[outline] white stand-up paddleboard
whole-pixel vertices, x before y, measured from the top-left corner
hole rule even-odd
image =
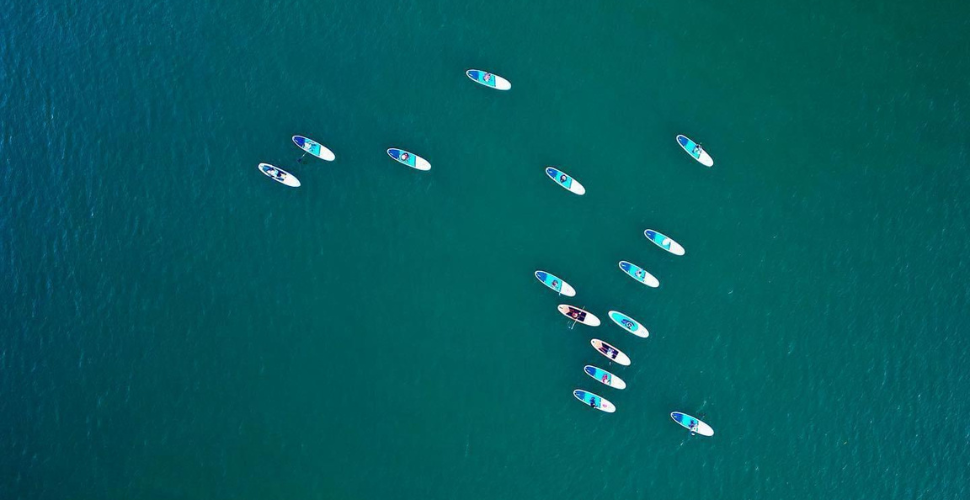
[[[558,305],[558,311],[565,316],[579,323],[589,326],[596,327],[601,324],[600,320],[594,315],[584,310],[565,304]]]
[[[616,324],[625,330],[641,338],[646,338],[649,336],[649,332],[637,321],[621,312],[610,310],[607,316]]]
[[[536,278],[546,286],[560,294],[568,297],[572,297],[576,295],[575,289],[563,280],[560,278],[552,274],[538,269],[534,274]]]
[[[627,261],[620,261],[619,264],[620,269],[629,276],[647,286],[655,288],[659,287],[659,280],[651,274],[640,267]]]
[[[651,229],[644,230],[645,237],[659,247],[675,255],[681,256],[685,254],[684,248],[678,243],[664,234]]]
[[[291,187],[299,187],[301,184],[299,180],[293,175],[268,163],[261,163],[257,166],[261,173],[281,184]]]
[[[585,187],[567,174],[553,167],[547,167],[545,170],[547,176],[549,177],[559,185],[565,189],[577,195],[584,195],[586,191]]]
[[[470,69],[466,71],[466,76],[477,83],[484,86],[498,90],[509,90],[511,87],[511,83],[504,78],[485,71],[474,69]]]
[[[697,143],[682,135],[678,135],[676,139],[679,145],[698,162],[707,167],[712,167],[714,162],[710,155]]]
[[[573,391],[574,397],[586,405],[604,412],[610,413],[614,413],[616,410],[615,406],[607,400],[599,396],[587,391],[577,389]]]
[[[714,430],[707,424],[694,417],[678,412],[671,413],[671,418],[680,425],[694,433],[709,437],[714,435]]]
[[[628,366],[632,363],[628,356],[611,345],[599,339],[592,339],[591,344],[599,353],[611,360],[616,362],[621,365]]]
[[[389,148],[386,153],[393,159],[412,168],[423,171],[427,171],[431,169],[431,164],[423,158],[410,152],[396,148]]]
[[[333,161],[335,157],[334,153],[324,146],[308,138],[298,135],[292,137],[293,142],[301,149],[311,155],[326,161]]]
[[[621,390],[626,388],[626,383],[617,376],[603,369],[590,365],[584,365],[584,372],[592,378],[605,385]]]

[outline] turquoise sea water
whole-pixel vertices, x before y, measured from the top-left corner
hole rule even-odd
[[[537,498],[808,499],[964,499],[970,497],[970,272],[970,23],[968,2],[755,2],[351,1],[53,1],[0,4],[0,258],[4,296],[0,311],[0,495],[4,499],[533,499]],[[568,329],[557,298],[531,275],[536,268],[554,272],[578,289],[572,303],[599,315],[603,326]],[[292,134],[304,134],[332,148],[338,159],[298,163]],[[714,438],[691,437],[668,417],[671,410],[696,415],[716,429]],[[673,140],[679,132],[702,142],[716,161],[712,170],[695,163]],[[511,92],[494,92],[465,78],[469,66],[492,71],[512,81]],[[634,360],[631,367],[611,366],[588,345],[593,336],[615,344]],[[545,165],[557,165],[587,186],[583,198],[567,193],[544,176]],[[304,183],[298,190],[276,185],[255,169],[263,160],[291,171]],[[430,160],[431,172],[415,172],[387,158],[387,147],[403,147]],[[636,317],[652,333],[639,340],[605,320],[611,308]],[[582,372],[588,362],[609,369],[629,383],[625,392],[601,386]],[[641,264],[662,282],[656,291],[636,283],[617,269],[619,259]],[[571,396],[575,388],[591,390],[618,406],[614,415],[585,408]],[[649,226],[685,245],[685,257],[666,255],[643,237]]]

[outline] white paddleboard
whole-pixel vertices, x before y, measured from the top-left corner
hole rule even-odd
[[[590,365],[584,365],[584,372],[592,378],[605,385],[621,390],[626,389],[626,383],[616,375],[597,367]]]
[[[473,81],[481,85],[498,90],[510,90],[511,84],[508,80],[500,76],[482,70],[472,69],[466,70],[466,76]]]
[[[620,261],[618,264],[620,269],[630,277],[647,286],[655,288],[659,287],[659,280],[651,274],[642,268],[636,265],[626,261]]]
[[[630,358],[625,354],[617,349],[613,346],[599,339],[592,339],[591,344],[600,354],[617,363],[624,366],[629,366],[631,362]]]
[[[646,229],[644,232],[645,237],[660,248],[678,256],[683,256],[685,253],[685,249],[677,242],[660,232],[650,229]]]
[[[707,424],[692,416],[679,412],[671,412],[671,418],[678,424],[696,434],[709,437],[714,435],[714,430]]]
[[[304,136],[296,135],[292,137],[293,142],[301,149],[311,155],[326,161],[333,161],[335,157],[334,153],[323,145]]]
[[[707,167],[712,167],[714,162],[710,155],[697,143],[683,135],[678,135],[676,139],[679,145],[698,162]]]
[[[400,163],[415,169],[423,171],[427,171],[431,169],[431,164],[423,158],[408,151],[397,148],[388,148],[387,153],[391,158]]]
[[[291,187],[299,187],[301,184],[299,180],[293,175],[268,163],[260,163],[258,166],[259,171],[266,176],[279,183]]]
[[[648,330],[637,321],[622,312],[610,310],[607,316],[616,324],[625,330],[641,338],[648,338],[649,334]]]
[[[593,314],[581,309],[565,304],[558,305],[558,311],[565,316],[579,323],[589,326],[596,327],[601,324],[600,320]]]

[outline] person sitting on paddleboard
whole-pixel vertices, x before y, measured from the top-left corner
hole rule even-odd
[[[553,280],[552,285],[554,288],[558,288],[559,286],[559,282],[557,280]]]
[[[564,174],[560,177],[559,181],[564,184],[565,183],[567,182],[567,176]]]
[[[402,161],[403,161],[407,162],[409,158],[409,153],[405,152],[403,152],[400,157]]]
[[[628,320],[623,320],[622,322],[624,326],[628,329],[632,329],[633,327],[633,323]]]
[[[483,79],[485,82],[489,82],[491,80],[492,76],[491,74],[486,72],[483,77]]]
[[[645,278],[645,274],[643,270],[639,270],[635,273],[638,278],[643,279]]]
[[[604,374],[601,379],[604,384],[607,384],[608,382],[608,375]]]
[[[693,152],[694,154],[699,156],[700,155],[702,150],[700,145],[698,143],[693,150]]]
[[[595,398],[590,398],[589,405],[594,408],[596,407],[596,405]]]

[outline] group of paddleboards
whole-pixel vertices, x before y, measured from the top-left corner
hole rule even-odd
[[[390,148],[386,150],[388,156],[399,163],[420,171],[427,171],[431,169],[431,164],[427,160],[416,154],[400,148]],[[497,90],[505,91],[511,89],[511,83],[504,78],[486,71],[475,69],[466,70],[466,77],[479,84]],[[335,155],[332,151],[323,145],[304,136],[297,135],[292,137],[293,142],[304,152],[304,156],[308,154],[325,161],[335,161]],[[259,171],[274,181],[289,187],[300,187],[301,183],[294,174],[268,163],[260,163],[258,167]],[[580,189],[583,187],[575,183]]]
[[[546,175],[561,187],[574,194],[579,195],[584,195],[587,189],[578,181],[566,173],[554,167],[546,167],[545,171]],[[679,135],[675,137],[680,146],[697,161],[708,167],[713,167],[713,160],[701,145],[682,135]],[[680,249],[681,253],[678,253],[673,249],[662,246],[665,249],[679,255],[683,255],[683,250],[680,246],[673,247]]]
[[[548,271],[536,270],[534,274],[537,280],[557,294],[568,297],[576,297],[576,289],[560,277]],[[622,329],[631,334],[644,339],[649,337],[649,332],[640,322],[625,313],[615,310],[611,310],[606,314],[612,322]],[[592,327],[601,326],[601,320],[594,314],[582,308],[567,304],[558,304],[557,310],[572,321],[571,327],[577,323]],[[622,366],[630,366],[632,362],[630,357],[612,344],[594,337],[589,341],[594,350],[610,361]],[[585,374],[602,384],[618,390],[626,389],[627,383],[614,373],[594,365],[585,365],[583,369]],[[573,391],[574,397],[585,405],[607,413],[615,413],[617,408],[612,402],[603,397],[588,390],[577,389]],[[651,243],[673,255],[682,256],[686,253],[682,245],[658,231],[648,228],[643,234]],[[670,417],[693,434],[712,436],[713,432],[710,426],[696,418],[680,412],[673,412]],[[642,284],[655,288],[659,286],[659,281],[653,276],[637,265],[626,261],[620,261],[619,266],[622,271]],[[561,175],[561,184],[568,188],[576,189],[577,184],[566,175],[551,167],[547,171],[551,177]]]
[[[302,135],[296,135],[292,137],[293,143],[304,152],[303,156],[310,155],[324,161],[334,161],[336,157],[332,151],[322,144]],[[506,91],[511,89],[511,83],[505,78],[483,70],[469,69],[465,73],[468,78],[478,84],[495,90]],[[431,163],[415,153],[399,148],[390,148],[385,151],[392,160],[419,171],[431,170]],[[561,170],[552,166],[544,168],[546,175],[564,189],[581,197],[587,190],[580,182]],[[648,338],[649,332],[641,323],[623,312],[610,310],[608,316],[618,327],[640,338]],[[632,360],[624,353],[606,341],[594,338],[589,341],[594,350],[610,361],[622,366],[629,366]],[[536,279],[558,294],[568,297],[575,297],[576,289],[554,274],[538,269],[535,273]],[[585,374],[604,385],[619,390],[626,389],[627,385],[620,377],[602,368],[586,364],[583,368]],[[598,317],[584,309],[567,304],[559,304],[559,312],[577,323],[597,328],[601,323]],[[300,187],[301,183],[295,175],[268,163],[259,163],[258,170],[274,181],[289,187]],[[659,280],[640,266],[627,261],[621,261],[617,264],[624,273],[644,285],[654,288],[659,287]],[[578,389],[573,391],[574,397],[586,405],[604,412],[613,413],[617,409],[611,402],[600,396],[588,391]],[[676,139],[679,145],[698,162],[708,167],[713,166],[713,160],[700,144],[682,135],[678,135]],[[644,233],[645,237],[660,248],[674,255],[685,255],[685,250],[681,245],[658,231],[647,229]],[[670,414],[673,420],[693,433],[709,436],[713,435],[713,431],[708,425],[693,417],[679,412],[675,412]]]

